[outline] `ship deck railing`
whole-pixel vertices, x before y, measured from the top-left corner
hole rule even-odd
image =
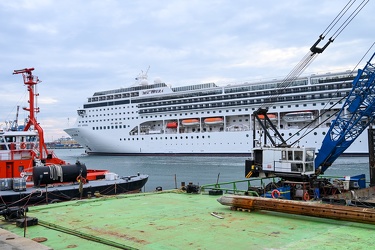
[[[226,194],[243,194],[255,196],[260,196],[257,192],[250,188],[259,188],[257,187],[265,188],[267,184],[272,183],[270,182],[276,183],[282,179],[275,177],[267,178],[252,178],[244,180],[239,180],[227,182],[219,182],[212,184],[208,184],[200,186],[200,190],[202,194],[207,194],[211,190],[217,190],[222,191]],[[331,179],[344,180],[346,176],[336,176],[322,175],[317,178],[324,178]],[[367,188],[369,185],[369,181],[365,181]]]
[[[202,185],[200,188],[202,194],[208,193],[211,190],[220,190],[227,194],[250,194],[255,196],[259,196],[259,195],[256,191],[252,191],[250,187],[265,187],[268,183],[273,182],[277,182],[280,180],[277,176],[273,178],[254,178],[243,180],[239,180],[227,182],[221,182],[219,183]]]

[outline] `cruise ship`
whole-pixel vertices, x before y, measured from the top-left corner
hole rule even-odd
[[[221,155],[248,156],[256,143],[263,142],[265,136],[260,126],[253,118],[253,112],[262,106],[268,108],[268,116],[278,129],[281,135],[289,142],[293,142],[295,146],[306,147],[314,147],[318,150],[336,112],[340,110],[346,95],[350,92],[355,74],[351,71],[333,73],[317,74],[300,77],[291,83],[276,79],[267,81],[249,82],[220,86],[214,83],[208,83],[186,86],[172,87],[158,79],[148,84],[147,72],[139,74],[134,84],[129,87],[96,92],[77,110],[78,116],[74,126],[66,129],[66,133],[83,146],[88,154],[135,155]],[[367,134],[363,133],[347,150],[345,154],[358,155],[368,153]]]

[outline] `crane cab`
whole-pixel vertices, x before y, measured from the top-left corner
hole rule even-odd
[[[246,161],[246,172],[245,174],[247,178],[252,177],[283,177],[293,179],[304,179],[315,173],[314,162],[315,148],[286,147],[281,148],[264,147],[260,148],[254,148],[251,158]]]

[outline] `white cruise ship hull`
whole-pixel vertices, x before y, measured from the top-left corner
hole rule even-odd
[[[193,155],[222,155],[245,156],[249,156],[252,146],[252,141],[250,136],[245,132],[236,132],[231,134],[225,133],[215,133],[211,134],[209,139],[198,138],[188,139],[183,142],[171,142],[153,141],[149,138],[143,140],[143,141],[119,142],[115,135],[109,135],[102,138],[98,135],[93,135],[92,132],[79,128],[71,128],[64,130],[71,136],[75,135],[75,139],[83,144],[88,154],[108,154],[131,155],[163,155],[170,154]],[[350,155],[365,155],[369,152],[366,148],[367,144],[367,135],[363,134],[343,153]],[[298,145],[307,147],[313,146],[319,150],[323,136],[316,136],[312,135],[307,137]],[[107,140],[112,136],[113,140]],[[89,140],[86,138],[92,138]]]
[[[84,105],[83,109],[78,110],[78,118],[73,127],[64,130],[85,149],[88,154],[155,155],[176,154],[209,155],[249,155],[254,144],[258,142],[264,143],[264,133],[252,114],[255,109],[266,106],[272,121],[289,144],[302,147],[314,147],[318,150],[330,125],[330,121],[335,118],[335,112],[341,109],[342,104],[333,105],[351,90],[351,81],[354,77],[351,73],[345,72],[336,74],[314,75],[297,79],[293,86],[282,91],[277,88],[281,81],[273,80],[268,82],[254,83],[247,83],[231,86],[219,87],[212,83],[184,87],[172,88],[163,83],[157,83],[149,85],[143,83],[137,86],[115,90],[96,92]],[[364,155],[368,153],[367,133],[363,133],[344,153],[354,155]]]

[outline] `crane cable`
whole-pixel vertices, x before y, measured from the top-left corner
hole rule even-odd
[[[345,99],[347,98],[348,94],[347,94],[327,109],[326,108],[329,102],[328,101],[323,110],[326,110],[319,115],[319,116],[314,119],[308,124],[303,127],[298,131],[292,135],[287,139],[284,141],[288,141],[290,140],[296,135],[297,135],[304,130],[306,130],[305,131],[302,136],[298,136],[300,138],[290,144],[292,146],[297,143],[303,138],[319,127],[323,124],[328,120],[331,118],[329,117],[325,119],[308,131],[307,130],[311,125],[329,111],[331,111],[333,107],[334,107]],[[375,43],[374,41],[373,43],[355,66],[349,74],[353,74],[356,69],[357,69],[359,65],[364,59],[370,51],[373,47],[374,47]],[[341,110],[339,109],[332,114],[333,117],[335,115]],[[338,95],[339,89],[336,92],[336,96]],[[333,96],[331,99],[332,100]]]
[[[351,14],[347,18],[333,34],[327,43],[321,48],[316,47],[319,43],[321,41],[328,35],[353,5],[356,1],[350,0],[333,20],[327,27],[319,37],[315,44],[310,48],[310,50],[302,59],[292,70],[284,79],[279,85],[278,89],[276,90],[276,94],[270,95],[265,99],[271,100],[260,107],[263,109],[267,109],[273,103],[272,100],[279,96],[284,94],[286,89],[291,86],[294,82],[313,61],[317,56],[319,54],[323,52],[327,46],[335,40],[348,25],[358,14],[369,1],[370,0],[363,0]]]
[[[368,0],[363,0],[357,7],[349,16],[341,25],[337,31],[332,35],[333,39],[336,39],[347,26],[358,14],[367,4],[370,1]],[[349,9],[352,5],[353,5],[355,1],[350,5]],[[336,25],[339,20],[336,20],[338,21],[335,23]],[[345,12],[344,15],[346,12],[345,10]],[[342,15],[340,18],[341,19]]]

